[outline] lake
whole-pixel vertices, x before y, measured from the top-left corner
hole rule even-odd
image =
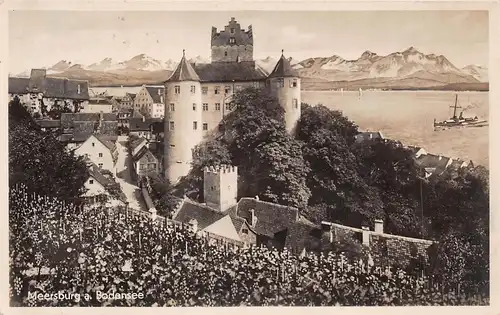
[[[360,98],[357,92],[340,92],[328,91],[324,92],[304,91],[302,95],[302,101],[311,105],[322,104],[329,108],[342,111],[344,115],[357,124],[361,130],[381,131],[386,138],[399,140],[405,144],[423,147],[427,152],[455,158],[470,159],[476,164],[480,164],[488,167],[489,159],[489,127],[465,128],[433,131],[433,119],[442,120],[450,118],[452,115],[456,92],[430,91],[365,91]],[[489,105],[487,92],[458,92],[458,104],[467,110],[463,116],[476,116],[489,120]]]
[[[364,91],[361,98],[358,92],[347,91],[343,93],[336,91],[302,91],[302,102],[314,105],[321,103],[329,108],[342,111],[349,119],[354,121],[362,130],[381,131],[386,138],[401,140],[404,144],[420,146],[429,152],[454,158],[469,159],[478,164],[488,166],[489,160],[489,127],[452,129],[434,132],[433,127],[433,119],[443,120],[451,117],[456,94],[458,93],[458,104],[464,108],[471,107],[466,111],[465,116],[476,116],[489,120],[489,101],[487,92],[416,91]],[[107,90],[110,95],[123,96],[126,92],[137,93],[141,87],[93,87],[94,92],[103,92]]]

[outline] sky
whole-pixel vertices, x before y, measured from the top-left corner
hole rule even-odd
[[[445,55],[457,68],[472,64],[488,66],[488,11],[319,11],[315,12],[241,11],[179,12],[155,11],[10,11],[9,16],[9,73],[19,73],[34,67],[49,67],[62,59],[87,65],[109,57],[117,61],[127,60],[142,53],[163,61],[171,59],[178,62],[185,48],[188,59],[199,55],[208,59],[210,55],[210,35],[212,26],[222,29],[233,16],[245,30],[252,24],[254,36],[254,55],[255,59],[268,57],[279,58],[282,48],[287,56],[299,60],[314,57],[340,56],[346,59],[357,59],[366,49],[383,56],[412,46],[426,54]]]

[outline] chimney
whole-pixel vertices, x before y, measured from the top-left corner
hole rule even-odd
[[[379,233],[382,234],[384,233],[383,229],[384,231],[383,224],[383,220],[377,219],[373,222],[375,222],[375,228],[374,226],[375,233]]]
[[[255,197],[255,200],[259,201],[259,196],[257,194]]]
[[[159,87],[158,91],[158,95],[161,95],[161,89]]]
[[[146,116],[142,115],[142,122],[145,122],[145,117]]]
[[[362,244],[365,246],[369,246],[370,244],[370,231],[368,227],[363,226],[362,229]]]
[[[373,134],[371,133],[369,133],[369,138],[372,139],[373,138]]]
[[[255,214],[255,210],[253,209],[250,210],[251,216],[251,225],[254,229],[255,228],[257,221],[257,216]]]
[[[81,94],[81,86],[82,85],[78,84],[77,89],[77,93],[80,94]]]

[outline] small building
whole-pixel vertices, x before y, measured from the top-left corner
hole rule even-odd
[[[437,176],[441,175],[452,163],[454,161],[450,158],[439,155],[429,154],[424,154],[415,159],[417,166],[427,179],[432,175]]]
[[[36,114],[40,115],[51,110],[51,107],[57,104],[66,107],[72,112],[77,112],[88,104],[89,98],[88,81],[70,79],[64,78],[48,77],[45,69],[32,69],[30,78],[25,78],[9,77],[9,101],[13,99],[17,96],[29,112],[34,115]]]
[[[135,93],[125,93],[121,101],[122,108],[131,108],[131,110],[134,106],[134,102],[136,95]]]
[[[87,105],[83,107],[82,113],[112,113],[113,107],[113,102],[111,98],[103,97],[93,97],[95,98],[90,98],[88,103]]]
[[[120,185],[113,180],[112,176],[106,175],[104,171],[92,162],[88,162],[89,170],[89,177],[84,184],[86,191],[84,195],[88,202],[92,203],[105,202],[111,203],[111,205],[115,205],[117,203],[123,203],[125,199],[122,192],[121,193]]]
[[[143,85],[141,89],[137,94],[134,101],[134,110],[139,111],[142,113],[147,113],[149,118],[163,118],[165,114],[164,107],[164,94],[165,90],[164,87],[147,86]]]
[[[129,131],[130,135],[134,135],[138,137],[142,137],[148,139],[148,140],[152,139],[152,136],[151,121],[147,120],[144,116],[141,118],[130,118],[129,129]]]
[[[118,152],[116,144],[98,135],[91,134],[75,151],[75,154],[82,156],[84,156],[93,163],[97,165],[99,168],[111,171],[114,175],[115,171],[115,166],[118,156]]]
[[[138,177],[139,178],[144,176],[150,173],[154,173],[159,174],[160,172],[160,162],[156,157],[146,146],[142,146],[133,157],[134,169]]]
[[[385,139],[383,135],[380,131],[374,132],[369,131],[365,132],[361,132],[357,135],[355,137],[356,142],[362,142],[370,140],[374,140],[376,139],[383,140]]]

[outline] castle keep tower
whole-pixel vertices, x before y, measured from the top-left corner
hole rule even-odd
[[[191,167],[192,154],[192,150],[202,139],[202,104],[200,79],[190,64],[186,60],[184,50],[183,56],[178,66],[169,78],[165,83],[165,134],[164,153],[165,177],[173,184],[177,183],[181,177],[187,175]]]
[[[211,62],[225,62],[248,61],[253,61],[253,39],[252,28],[251,24],[246,32],[240,25],[233,16],[227,25],[226,25],[223,31],[217,32],[217,27],[212,27],[211,42]]]
[[[282,50],[282,54],[274,69],[268,77],[267,83],[270,93],[278,99],[280,106],[284,108],[285,112],[285,122],[287,131],[293,134],[295,132],[296,126],[301,114],[301,86],[300,78],[297,72],[292,68],[289,60],[285,58]]]
[[[204,199],[206,204],[211,207],[220,211],[224,211],[237,204],[237,196],[238,186],[237,188],[238,176],[237,167],[233,166],[223,165],[216,167],[206,167],[204,170]]]

